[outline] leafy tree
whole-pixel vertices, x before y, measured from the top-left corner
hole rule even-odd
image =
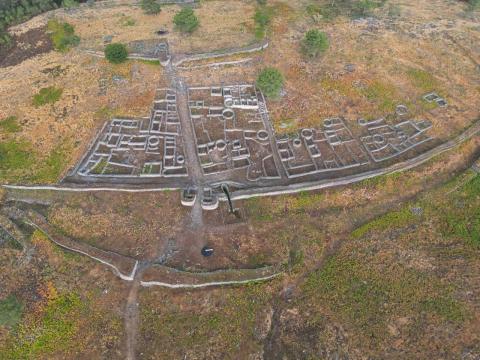
[[[145,14],[150,14],[152,15],[157,14],[161,12],[161,5],[159,4],[154,0],[141,0],[141,1],[140,5],[143,10]]]
[[[127,58],[128,56],[128,52],[125,45],[120,43],[111,43],[113,44],[108,44],[105,48],[105,56],[108,61],[112,63],[117,64],[124,62]]]
[[[175,15],[173,21],[177,28],[181,31],[187,33],[192,33],[199,25],[199,21],[194,13],[193,9],[189,7],[185,7]]]
[[[302,42],[302,49],[303,53],[310,57],[316,57],[327,50],[329,46],[329,41],[327,35],[323,32],[316,29],[308,31],[305,35],[305,37]]]
[[[270,67],[264,69],[259,75],[256,83],[258,87],[267,97],[272,98],[277,98],[279,95],[284,83],[284,78],[280,71],[274,68]]]

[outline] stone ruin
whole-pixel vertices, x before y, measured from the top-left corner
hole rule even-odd
[[[340,116],[324,119],[318,128],[303,128],[296,134],[276,135],[272,126],[264,96],[254,84],[237,84],[209,87],[189,87],[182,99],[186,104],[180,103],[175,89],[158,89],[150,115],[144,118],[115,118],[105,124],[87,153],[65,182],[85,184],[106,183],[115,186],[146,186],[160,188],[183,188],[181,202],[192,207],[200,193],[203,209],[217,208],[222,184],[228,184],[233,191],[249,189],[252,193],[270,188],[280,189],[330,179],[334,180],[354,174],[361,174],[406,160],[432,147],[433,139],[427,134],[432,124],[424,120],[416,121],[408,117],[408,109],[403,105],[397,106],[395,115],[372,120],[360,119],[356,122],[349,122]],[[425,95],[425,101],[434,101],[443,106],[443,99],[433,93]],[[186,156],[186,142],[193,142],[194,157]],[[181,120],[177,109],[183,105],[188,111]],[[190,126],[193,138],[186,138],[183,126]],[[198,165],[200,177],[193,177],[189,170]]]

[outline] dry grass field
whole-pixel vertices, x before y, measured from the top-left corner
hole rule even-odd
[[[480,358],[480,175],[470,168],[480,155],[479,135],[415,168],[351,185],[319,191],[235,201],[243,216],[237,223],[225,225],[228,209],[224,202],[217,211],[202,213],[208,231],[194,229],[177,237],[194,222],[194,212],[180,204],[178,192],[138,193],[95,192],[85,193],[0,189],[0,359],[340,359],[456,359],[475,360]],[[412,116],[432,122],[431,134],[443,142],[453,138],[480,118],[480,12],[468,10],[463,2],[444,0],[389,0],[363,16],[352,16],[348,8],[341,8],[338,16],[319,16],[318,7],[326,9],[330,1],[268,0],[266,5],[272,20],[265,30],[269,45],[264,51],[185,63],[178,73],[188,86],[253,83],[262,69],[271,65],[282,71],[286,81],[280,98],[267,103],[276,133],[292,133],[301,127],[318,126],[325,117],[342,116],[352,125],[359,118],[373,119],[391,114],[399,104],[407,105]],[[179,5],[163,6],[159,15],[147,15],[131,1],[115,1],[46,13],[10,29],[18,38],[16,46],[0,66],[0,184],[55,184],[78,162],[103,122],[115,116],[148,116],[157,87],[169,86],[167,71],[155,62],[129,60],[117,66],[84,50],[103,51],[105,35],[120,43],[165,38],[175,55],[201,53],[247,46],[259,41],[253,18],[258,4],[252,0],[202,0],[194,6],[201,25],[192,35],[181,34],[172,24]],[[143,264],[156,259],[175,269],[200,272],[224,269],[252,269],[275,264],[283,274],[268,282],[193,290],[139,287],[138,278],[131,282],[121,280],[102,264],[54,245],[46,236],[21,220],[24,210],[40,212],[60,235],[133,258]],[[65,53],[55,51],[45,27],[51,18],[72,24],[81,42]],[[328,35],[330,48],[318,58],[308,60],[300,51],[300,41],[308,29],[320,29]],[[25,235],[23,247],[1,231],[9,217]],[[449,107],[440,108],[421,99],[433,90],[446,99]],[[39,106],[38,94],[46,87],[54,100]],[[201,257],[200,250],[205,242],[216,250],[212,258]],[[215,62],[247,60],[239,65],[216,66]]]

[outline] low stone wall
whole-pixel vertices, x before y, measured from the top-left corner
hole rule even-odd
[[[164,266],[155,264],[144,271],[142,278],[141,285],[146,287],[159,286],[170,288],[184,288],[188,289],[201,288],[216,286],[233,285],[238,285],[261,281],[266,281],[282,274],[274,267],[267,267],[255,269],[236,269],[222,270],[211,272],[199,272],[195,273],[191,272],[181,271]]]
[[[47,222],[43,216],[31,211],[28,215],[27,223],[34,227],[46,235],[52,242],[65,249],[85,255],[106,265],[112,268],[115,274],[124,280],[132,281],[135,275],[138,264],[137,260],[109,251],[103,250],[82,242],[78,242],[60,234],[51,226]]]
[[[265,49],[269,46],[269,42],[265,39],[263,42],[244,47],[228,49],[220,51],[204,53],[196,54],[189,54],[177,57],[173,56],[172,63],[175,67],[187,61],[196,61],[227,56],[230,56],[245,53],[250,53],[260,51]]]

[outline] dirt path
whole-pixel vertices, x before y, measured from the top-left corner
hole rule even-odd
[[[292,283],[286,287],[284,287],[277,298],[277,300],[273,307],[273,313],[270,331],[264,343],[264,360],[275,360],[282,357],[282,345],[280,339],[281,316],[284,310],[288,307],[288,303],[291,298],[298,295],[298,289],[310,273],[322,269],[328,259],[337,253],[347,235],[347,234],[338,237],[327,247],[318,261],[313,268],[300,276]]]
[[[131,285],[125,309],[125,316],[124,320],[125,326],[126,342],[127,360],[136,360],[136,344],[139,328],[139,309],[138,294],[141,283],[141,280],[143,272],[149,265],[142,262],[139,266]]]

